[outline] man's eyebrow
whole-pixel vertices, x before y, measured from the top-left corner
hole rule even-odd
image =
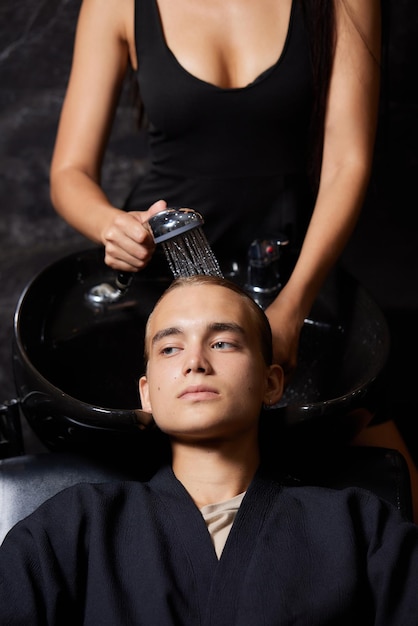
[[[151,344],[153,345],[166,337],[181,334],[182,332],[179,328],[175,327],[170,327],[158,330],[152,338]]]
[[[236,333],[241,335],[245,334],[243,327],[236,323],[232,322],[216,322],[209,325],[210,330],[223,332],[224,331]]]

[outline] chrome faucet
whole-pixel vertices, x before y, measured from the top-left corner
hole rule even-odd
[[[280,259],[282,258],[283,250],[289,243],[288,237],[283,236],[282,237],[271,239],[257,239],[253,241],[249,247],[247,255],[247,281],[245,285],[245,289],[261,308],[265,309],[273,300],[279,292],[283,286],[280,265]]]

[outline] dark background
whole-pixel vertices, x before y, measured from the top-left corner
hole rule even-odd
[[[91,247],[91,243],[74,231],[55,214],[49,199],[49,166],[58,119],[69,74],[74,33],[80,0],[4,0],[0,6],[0,384],[0,403],[14,398],[16,394],[12,375],[11,346],[14,313],[20,293],[33,276],[56,259],[76,250]],[[380,121],[374,169],[367,200],[356,230],[343,257],[344,266],[362,283],[379,305],[387,318],[391,335],[391,352],[386,372],[381,415],[395,419],[417,461],[418,445],[416,435],[418,375],[417,361],[418,339],[418,232],[417,224],[418,190],[418,6],[415,0],[384,0],[385,47]],[[136,176],[146,166],[145,138],[136,136],[134,115],[125,92],[119,106],[104,166],[103,183],[113,202],[121,205]],[[37,448],[37,442],[29,437],[29,451]]]

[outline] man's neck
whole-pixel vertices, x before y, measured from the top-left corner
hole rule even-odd
[[[259,448],[252,443],[237,447],[236,442],[230,446],[227,441],[218,446],[215,442],[202,444],[186,443],[176,441],[172,443],[173,470],[177,478],[185,487],[198,507],[224,501],[246,491],[259,465]]]

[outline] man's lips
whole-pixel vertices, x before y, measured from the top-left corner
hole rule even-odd
[[[212,399],[219,396],[219,394],[217,390],[213,388],[206,385],[197,385],[193,386],[190,386],[185,389],[179,394],[178,399],[194,399],[199,400]]]

